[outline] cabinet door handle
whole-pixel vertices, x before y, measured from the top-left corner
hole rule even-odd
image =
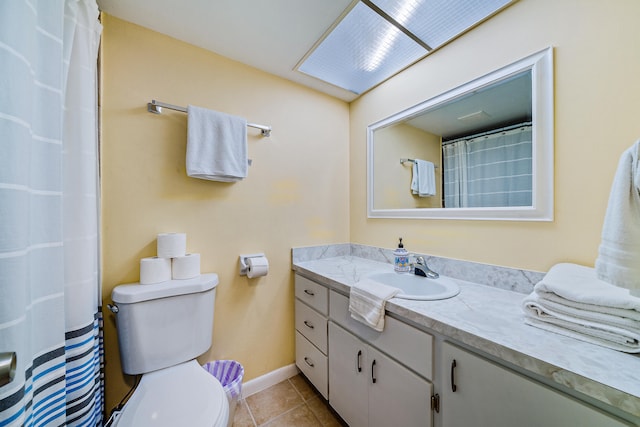
[[[306,289],[305,288],[304,293],[310,296],[315,296],[315,293],[313,291]]]
[[[314,329],[315,328],[313,324],[306,320],[302,323],[304,323],[304,325],[311,329]]]
[[[376,360],[374,359],[372,363],[371,369],[371,373],[372,383],[374,383],[375,384],[377,380],[375,374],[375,369],[374,369],[376,364]]]
[[[455,359],[453,359],[451,363],[451,372],[450,370],[451,384],[452,392],[456,393],[457,387],[455,381],[455,371],[457,364]]]
[[[361,362],[362,351],[360,349],[357,354],[357,372],[361,372],[362,371]]]
[[[313,368],[314,367],[314,363],[307,357],[304,357],[304,360],[307,365]]]

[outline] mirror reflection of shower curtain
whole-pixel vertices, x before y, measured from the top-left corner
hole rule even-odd
[[[449,144],[443,145],[444,173],[444,207],[468,207],[467,170],[467,141],[463,140]]]
[[[487,207],[532,206],[532,129],[530,125],[514,129],[469,139],[460,139],[443,145],[444,207]]]

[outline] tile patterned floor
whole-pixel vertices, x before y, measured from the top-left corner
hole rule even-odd
[[[301,374],[291,378],[250,396],[238,402],[235,413],[233,427],[345,427],[345,424],[316,390],[308,382]]]

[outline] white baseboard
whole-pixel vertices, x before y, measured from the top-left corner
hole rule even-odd
[[[245,398],[251,395],[266,389],[298,374],[299,371],[295,364],[292,364],[275,370],[261,376],[248,381],[242,384],[242,397]]]

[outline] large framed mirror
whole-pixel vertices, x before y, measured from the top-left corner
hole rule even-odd
[[[372,218],[403,218],[553,221],[553,104],[553,50],[548,48],[439,95],[368,126],[367,130],[368,216]]]

